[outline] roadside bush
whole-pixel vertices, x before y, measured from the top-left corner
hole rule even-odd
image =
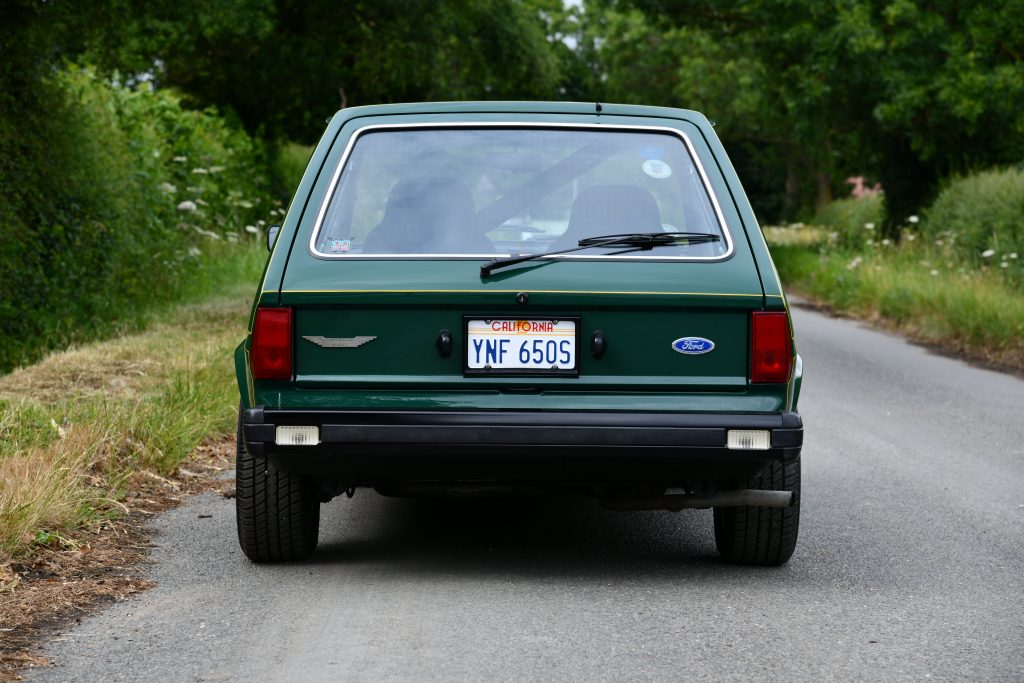
[[[976,266],[990,266],[1013,273],[1019,270],[1013,262],[1024,255],[1024,169],[1007,169],[982,172],[953,180],[940,194],[932,206],[925,212],[926,220],[922,226],[921,236],[933,242],[952,243],[964,263]]]
[[[855,249],[863,247],[866,240],[874,237],[881,228],[883,217],[882,195],[873,195],[864,197],[840,199],[830,203],[818,211],[814,220],[815,224],[823,226],[836,233],[834,243],[841,248]]]
[[[185,111],[172,93],[151,89],[146,83],[134,89],[110,83],[84,68],[70,67],[50,74],[17,109],[0,112],[0,252],[0,373],[38,358],[48,350],[138,325],[145,311],[159,303],[173,300],[186,283],[193,289],[209,270],[200,267],[212,246],[258,239],[257,218],[278,210],[270,204],[262,145],[213,111]]]
[[[291,142],[282,142],[273,146],[271,150],[270,172],[273,194],[278,197],[291,197],[295,191],[313,151],[314,147]]]

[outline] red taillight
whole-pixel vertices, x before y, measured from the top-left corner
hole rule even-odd
[[[750,378],[752,383],[784,383],[789,380],[792,358],[788,318],[786,312],[752,312],[752,321]]]
[[[290,379],[292,375],[292,308],[260,308],[256,312],[251,353],[252,371],[254,379]]]

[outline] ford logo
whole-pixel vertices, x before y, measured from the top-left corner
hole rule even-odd
[[[700,337],[683,337],[672,342],[672,349],[679,353],[691,355],[704,354],[713,350],[715,346],[714,342],[708,339]]]

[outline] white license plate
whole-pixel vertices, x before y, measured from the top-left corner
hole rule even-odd
[[[468,372],[533,373],[575,374],[577,370],[577,321],[561,319],[467,319],[466,367]]]

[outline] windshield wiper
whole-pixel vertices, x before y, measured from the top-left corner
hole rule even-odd
[[[709,233],[682,232],[660,233],[625,233],[590,237],[579,240],[577,247],[548,252],[542,252],[528,255],[507,257],[492,260],[480,267],[480,277],[485,277],[498,269],[554,255],[568,253],[596,247],[617,246],[629,247],[628,251],[649,250],[659,246],[668,246],[682,243],[689,244],[700,244],[721,240],[720,235]]]

